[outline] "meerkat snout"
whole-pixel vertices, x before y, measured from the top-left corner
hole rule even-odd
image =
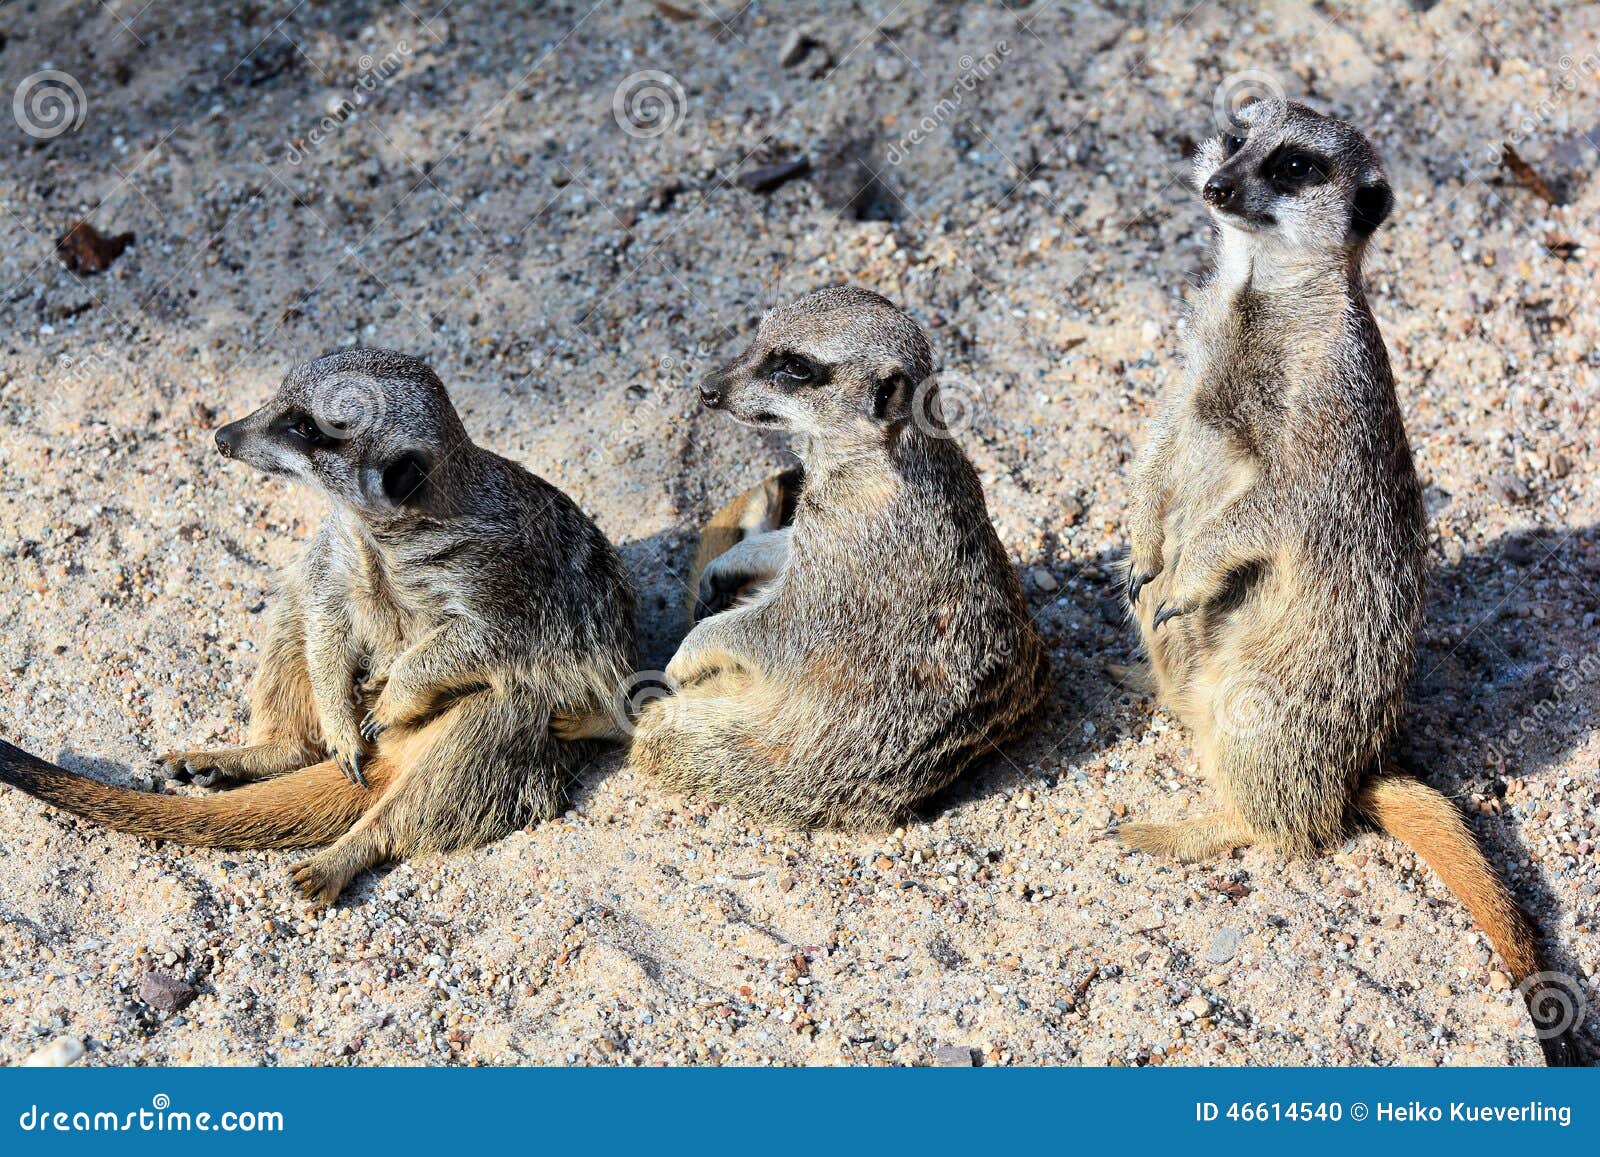
[[[707,408],[714,409],[721,408],[724,398],[721,371],[712,371],[704,376],[699,383],[699,391],[702,402]]]
[[[238,436],[237,423],[231,423],[218,429],[214,435],[215,444],[220,454],[225,458],[232,458],[234,454],[235,440]]]
[[[1202,191],[1203,199],[1209,204],[1221,209],[1229,209],[1237,197],[1238,187],[1236,183],[1222,176],[1213,176],[1206,181]]]

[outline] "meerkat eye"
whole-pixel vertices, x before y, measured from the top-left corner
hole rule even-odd
[[[775,376],[798,382],[806,382],[812,380],[814,372],[810,364],[803,359],[792,355],[783,358],[779,363],[775,372]]]
[[[323,448],[335,441],[310,415],[300,414],[294,417],[287,428],[289,432],[312,448]]]
[[[1327,178],[1327,174],[1319,159],[1307,153],[1296,152],[1285,155],[1272,166],[1272,178],[1281,183],[1293,186],[1302,186],[1323,183]]]
[[[1225,156],[1231,157],[1235,154],[1243,147],[1246,142],[1246,137],[1242,135],[1228,135],[1224,137],[1224,144]]]

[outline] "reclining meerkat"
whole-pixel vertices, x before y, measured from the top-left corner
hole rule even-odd
[[[634,598],[621,560],[601,532],[564,494],[517,464],[473,444],[434,371],[415,358],[379,350],[352,350],[294,368],[268,405],[216,432],[223,455],[314,486],[331,500],[330,516],[284,576],[253,685],[249,743],[240,749],[177,752],[160,758],[164,774],[206,785],[246,784],[210,799],[142,793],[80,777],[0,742],[0,780],[67,811],[139,836],[222,848],[326,847],[292,869],[295,885],[310,899],[331,903],[358,872],[393,859],[476,847],[556,812],[586,750],[550,736],[549,719],[555,710],[587,711],[607,702],[634,662]]]
[[[737,545],[701,564],[705,574],[729,580],[699,587],[747,597],[694,626],[666,670],[678,694],[647,704],[638,721],[630,762],[670,788],[731,803],[753,815],[798,828],[890,826],[1026,725],[1049,693],[1048,661],[1011,564],[991,524],[976,472],[949,433],[912,420],[914,408],[935,414],[930,346],[917,323],[876,293],[836,286],[766,314],[751,347],[700,384],[703,402],[747,424],[798,434],[804,475],[784,474],[759,487]]]
[[[1541,974],[1541,949],[1530,925],[1449,799],[1389,762],[1420,620],[1427,544],[1423,506],[1383,341],[1360,286],[1365,241],[1391,210],[1392,194],[1374,149],[1356,129],[1299,105],[1261,102],[1247,107],[1236,132],[1211,139],[1195,157],[1195,181],[1219,231],[1216,268],[1197,298],[1186,342],[1186,373],[1166,399],[1136,469],[1128,523],[1131,546],[1127,590],[1162,700],[1191,730],[1197,759],[1221,798],[1221,810],[1168,824],[1126,823],[1115,832],[1131,848],[1188,861],[1209,859],[1235,847],[1261,843],[1296,858],[1318,854],[1364,820],[1409,844],[1465,903],[1519,981]],[[1570,1059],[1571,1041],[1540,1030],[1549,1059]]]

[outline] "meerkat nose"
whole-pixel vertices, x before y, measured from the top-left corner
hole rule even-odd
[[[236,431],[233,424],[218,429],[215,434],[215,442],[219,451],[224,457],[231,458],[234,452]]]
[[[1238,187],[1231,179],[1213,176],[1206,182],[1202,192],[1203,199],[1213,206],[1224,209],[1230,207],[1237,197]]]
[[[703,403],[709,408],[717,408],[722,404],[724,397],[720,376],[716,374],[710,374],[700,381],[699,390]]]

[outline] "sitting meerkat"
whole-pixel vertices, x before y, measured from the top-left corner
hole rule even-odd
[[[1423,507],[1384,345],[1360,284],[1365,241],[1391,210],[1392,194],[1373,147],[1356,129],[1297,104],[1259,102],[1243,110],[1239,129],[1206,142],[1195,158],[1195,180],[1219,232],[1216,268],[1193,305],[1184,376],[1165,400],[1133,479],[1127,591],[1162,701],[1192,732],[1196,757],[1221,798],[1220,810],[1168,824],[1124,823],[1115,833],[1131,848],[1192,862],[1259,842],[1292,857],[1319,854],[1363,820],[1408,843],[1467,905],[1519,981],[1542,973],[1540,946],[1528,922],[1449,799],[1389,762],[1420,620],[1427,543]],[[1540,1029],[1551,1062],[1571,1059],[1571,1040]]]
[[[978,477],[957,442],[925,419],[936,411],[929,344],[917,323],[876,293],[836,286],[765,314],[751,347],[700,384],[703,402],[747,424],[798,434],[804,474],[770,478],[731,520],[740,537],[711,528],[729,548],[700,564],[715,605],[746,597],[698,622],[666,669],[678,693],[646,705],[637,723],[630,761],[668,787],[728,802],[756,816],[799,828],[890,826],[1025,726],[1049,694],[1048,662],[1013,568],[991,524]]]
[[[210,799],[142,793],[80,777],[0,742],[0,780],[73,813],[139,836],[226,849],[329,845],[292,869],[294,883],[308,898],[331,903],[357,873],[392,859],[479,846],[560,810],[565,784],[588,752],[549,734],[552,712],[596,710],[633,668],[634,600],[626,570],[603,534],[564,494],[517,464],[473,444],[434,371],[412,356],[363,348],[327,356],[293,369],[269,404],[215,434],[222,455],[320,489],[331,501],[330,516],[283,578],[253,685],[249,744],[238,749],[175,752],[159,760],[165,775],[209,786],[246,785]]]

